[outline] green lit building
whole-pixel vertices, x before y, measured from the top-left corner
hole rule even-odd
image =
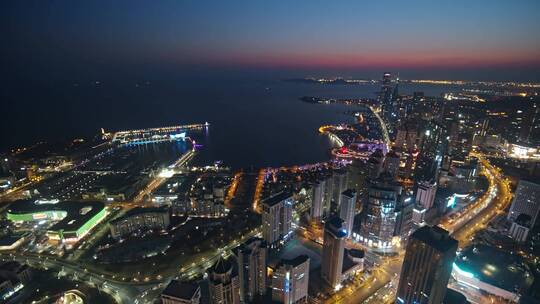
[[[106,217],[107,212],[103,202],[95,201],[75,201],[49,202],[26,200],[19,200],[11,204],[7,212],[7,218],[14,222],[30,222],[53,221],[57,222],[47,229],[47,234],[50,240],[69,243],[75,243],[83,237],[96,225]]]

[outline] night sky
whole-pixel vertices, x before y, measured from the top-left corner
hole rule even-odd
[[[454,78],[494,80],[540,80],[540,0],[507,1],[254,1],[93,1],[2,1],[0,9],[3,79],[11,80],[91,78],[118,73],[130,74],[182,70],[202,72],[206,69],[216,71],[240,70],[279,71],[283,75],[337,75],[367,77],[380,74],[382,70],[398,71],[406,78]]]

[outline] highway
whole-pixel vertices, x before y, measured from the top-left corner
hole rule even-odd
[[[383,136],[384,141],[388,150],[389,147],[391,147],[391,142],[389,136],[388,130],[385,123],[376,110],[371,106],[369,106],[370,109],[375,116],[379,121],[381,128]]]
[[[458,220],[446,218],[441,221],[441,225],[450,232],[452,236],[458,240],[460,249],[470,244],[471,238],[478,231],[485,228],[488,223],[495,217],[503,213],[505,208],[510,204],[512,196],[510,185],[510,181],[501,174],[500,169],[491,165],[481,154],[475,153],[471,154],[478,158],[483,167],[481,174],[485,175],[488,179],[489,183],[488,190],[485,195],[481,197],[469,205],[465,212],[458,217]],[[352,286],[346,286],[325,302],[329,303],[394,303],[395,299],[391,296],[384,297],[389,294],[395,294],[395,290],[399,281],[399,277],[404,256],[404,252],[400,252],[400,254],[394,257],[381,257],[382,261],[379,266],[374,268],[370,277],[362,284],[356,284]]]

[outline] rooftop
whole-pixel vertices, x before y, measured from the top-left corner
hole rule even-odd
[[[300,255],[292,259],[282,259],[276,267],[277,268],[278,268],[283,265],[291,265],[295,267],[300,265],[306,262],[307,261],[309,261],[309,257],[306,255]]]
[[[292,197],[291,193],[285,191],[281,191],[283,192],[278,193],[267,198],[262,201],[261,203],[269,206],[273,206],[291,197]]]
[[[356,194],[356,190],[352,189],[348,189],[344,191],[343,190],[342,195],[343,195],[349,198],[353,198]]]
[[[528,267],[524,262],[521,256],[486,245],[477,244],[466,248],[460,253],[455,262],[456,266],[463,271],[468,272],[481,281],[500,288],[506,290],[513,292],[517,290],[522,293],[527,291],[532,284],[533,280],[532,274]]]
[[[441,252],[445,252],[449,250],[457,250],[458,241],[451,237],[447,231],[437,226],[429,227],[431,226],[423,226],[417,230],[411,235],[411,239],[415,239],[420,241],[432,247]]]
[[[192,299],[200,288],[199,284],[185,282],[181,282],[176,280],[172,280],[163,291],[161,295],[165,295],[176,298],[188,300]]]
[[[126,219],[127,218],[139,215],[151,213],[168,213],[169,209],[165,207],[137,207],[130,210],[124,215],[111,221],[110,223],[113,224]]]
[[[65,216],[49,229],[53,231],[63,230],[68,231],[76,231],[97,214],[105,209],[104,203],[99,201],[62,201],[55,203],[36,204],[36,202],[32,200],[19,200],[12,203],[9,207],[8,214],[21,215],[32,215],[34,221],[39,219],[36,215],[46,212],[66,212]]]

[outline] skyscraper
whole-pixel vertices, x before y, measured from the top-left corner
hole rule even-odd
[[[342,219],[338,217],[334,217],[325,223],[324,232],[323,249],[322,256],[321,275],[324,281],[325,281],[334,289],[339,288],[342,281],[342,272],[345,240],[347,233],[346,229],[343,225],[344,223]]]
[[[343,191],[341,195],[340,218],[344,219],[344,226],[347,232],[347,237],[351,237],[354,222],[356,205],[356,200],[357,198],[356,191],[352,189],[348,189]]]
[[[341,195],[343,191],[345,191],[348,183],[347,170],[343,169],[339,169],[334,172],[333,177],[333,184],[334,182],[333,191],[333,201],[335,205],[336,209],[332,210],[337,210],[341,204]]]
[[[276,302],[289,304],[292,303],[306,303],[308,296],[309,270],[310,258],[306,255],[301,255],[291,260],[282,259],[273,272],[272,281],[272,300]]]
[[[392,248],[397,219],[396,209],[399,205],[401,199],[402,187],[400,183],[387,173],[383,173],[376,179],[371,181],[368,190],[368,198],[362,213],[362,218],[360,232],[360,240],[370,247],[374,247],[386,251]]]
[[[424,226],[415,231],[411,236],[408,243],[401,272],[400,280],[397,291],[397,299],[396,303],[403,304],[431,304],[442,303],[446,294],[448,282],[452,270],[452,266],[455,259],[458,242],[449,235],[447,231],[437,226],[432,227],[428,226]]]
[[[388,152],[385,158],[384,165],[384,171],[390,173],[393,177],[397,177],[400,167],[400,156],[396,151],[392,150],[392,151]]]
[[[530,223],[530,227],[534,227],[540,211],[540,184],[535,182],[522,179],[519,182],[515,194],[514,199],[511,205],[510,210],[508,214],[508,220],[515,221],[520,214],[524,214],[529,215],[531,219]]]
[[[210,304],[240,304],[240,284],[238,274],[232,263],[228,260],[220,257],[214,265],[207,270],[208,277]]]
[[[256,297],[265,295],[267,287],[266,280],[267,256],[267,242],[260,238],[252,238],[250,239],[233,250],[238,266],[240,286],[240,300],[244,303],[252,302]]]
[[[321,219],[324,213],[324,202],[325,182],[323,181],[318,181],[313,185],[312,190],[312,203],[310,215],[313,220],[318,221]]]
[[[421,206],[427,210],[432,208],[437,190],[437,183],[433,182],[421,181],[418,185],[416,193],[416,201],[417,205]]]
[[[261,202],[263,212],[262,213],[262,227],[263,237],[271,248],[274,248],[286,242],[292,235],[292,194],[285,192],[281,192],[266,199]]]

